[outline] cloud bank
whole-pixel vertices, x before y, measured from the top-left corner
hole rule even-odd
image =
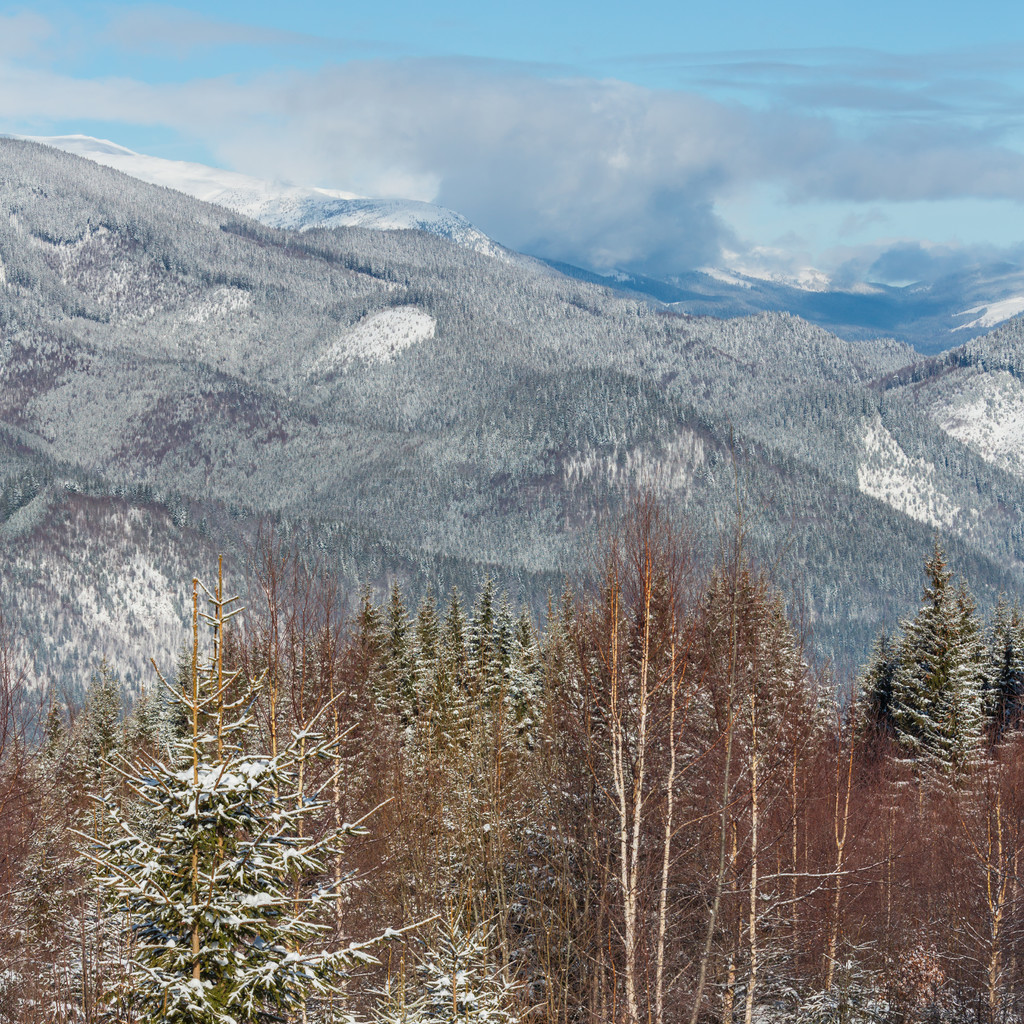
[[[953,107],[951,77],[976,75],[978,61],[900,65],[896,58],[859,54],[800,62],[789,54],[720,60],[711,67],[687,63],[689,83],[675,90],[645,88],[620,79],[602,79],[471,60],[323,60],[314,68],[159,82],[64,73],[36,58],[52,27],[31,15],[0,20],[0,128],[31,133],[74,122],[105,123],[116,142],[119,124],[165,128],[205,146],[219,163],[261,177],[432,201],[456,209],[502,243],[540,255],[603,269],[619,267],[661,275],[717,261],[723,248],[735,250],[744,244],[716,212],[716,204],[766,184],[776,188],[795,209],[810,202],[851,203],[851,224],[868,224],[872,217],[857,215],[874,203],[978,199],[1024,202],[1024,155],[1017,143],[1015,109],[1004,87],[974,85],[974,107],[959,93]],[[146,49],[153,42],[143,18],[111,25],[106,44]],[[263,34],[211,22],[206,38],[216,43],[269,46],[276,42]],[[302,42],[291,36],[278,41],[283,48]]]

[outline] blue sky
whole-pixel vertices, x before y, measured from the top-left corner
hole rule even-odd
[[[806,265],[822,267],[842,281],[932,278],[964,262],[1024,257],[1024,16],[1021,4],[924,2],[666,4],[496,3],[381,4],[188,2],[172,5],[36,2],[30,6],[0,2],[0,132],[95,134],[154,155],[207,162],[265,177],[376,194],[400,194],[452,206],[507,245],[602,269],[618,266],[662,274],[710,263],[791,273]]]

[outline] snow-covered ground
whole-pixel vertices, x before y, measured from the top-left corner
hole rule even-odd
[[[1024,295],[1017,295],[985,305],[978,305],[962,311],[956,316],[976,316],[976,319],[953,328],[953,331],[993,327],[1019,314],[1024,312]]]
[[[389,362],[405,349],[434,337],[436,322],[433,317],[414,306],[402,306],[389,309],[370,315],[334,341],[320,352],[310,367],[311,376],[342,370],[353,358],[377,364]]]
[[[878,416],[864,421],[863,452],[858,468],[858,484],[861,492],[882,501],[910,517],[934,527],[956,528],[963,512],[937,485],[935,465],[925,460],[907,456]]]
[[[986,460],[1020,477],[1024,477],[1024,385],[1007,371],[997,371],[968,377],[956,393],[943,395],[930,406],[929,414],[946,432],[974,449]]]
[[[188,608],[188,581],[202,552],[187,549],[163,512],[126,507],[115,501],[71,497],[62,502],[57,491],[44,492],[0,526],[0,552],[9,571],[0,583],[0,604],[18,602],[23,610],[21,622],[29,640],[24,667],[30,687],[44,691],[58,678],[84,685],[103,659],[132,694],[158,684],[149,658],[153,658],[164,673],[173,673],[185,634]],[[88,651],[91,662],[82,657],[82,650]]]
[[[421,230],[450,239],[463,246],[492,256],[507,257],[509,253],[456,212],[429,203],[399,198],[372,198],[345,191],[267,181],[232,171],[190,162],[169,160],[141,154],[109,141],[82,135],[33,137],[13,136],[70,152],[149,183],[170,188],[277,228],[306,229],[313,227],[354,226],[383,230]]]

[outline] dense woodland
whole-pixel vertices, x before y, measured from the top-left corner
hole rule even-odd
[[[175,666],[155,666],[150,688],[128,708],[119,681],[100,663],[81,703],[51,691],[40,708],[22,682],[17,635],[6,635],[0,663],[0,1020],[14,1022],[483,1021],[606,1022],[1018,1020],[1024,1011],[1024,900],[1018,873],[1024,842],[1024,616],[1004,600],[985,623],[937,544],[923,552],[922,603],[876,642],[873,657],[855,683],[813,666],[806,640],[769,576],[748,560],[742,523],[711,558],[698,555],[685,527],[646,497],[594,547],[593,565],[551,599],[543,621],[513,607],[489,579],[473,594],[428,595],[413,609],[396,583],[387,594],[347,594],[268,533],[253,557],[244,613],[229,580],[197,580],[189,640]]]

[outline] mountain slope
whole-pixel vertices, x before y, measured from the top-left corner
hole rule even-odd
[[[550,264],[563,273],[619,290],[645,295],[692,315],[735,317],[769,311],[793,313],[850,341],[893,335],[923,352],[938,352],[961,343],[965,334],[985,332],[1024,311],[1024,268],[1006,263],[973,266],[930,283],[897,286],[865,282],[852,287],[837,286],[819,272],[806,271],[798,281],[757,275],[734,269],[706,268],[657,280],[623,272],[604,277],[560,262]],[[523,259],[488,238],[459,214],[431,204],[404,199],[369,198],[342,191],[282,184],[199,164],[145,156],[108,141],[82,135],[39,137],[31,140],[84,157],[147,182],[174,189],[276,228],[358,226],[378,230],[424,230],[474,250],[505,259]]]
[[[1024,318],[1017,318],[1002,325],[986,337],[976,339],[930,360],[921,361],[885,383],[892,393],[899,393],[901,402],[918,407],[947,433],[978,453],[986,461],[1024,480]]]
[[[124,604],[113,578],[166,579],[206,572],[214,550],[242,553],[261,520],[313,553],[349,586],[398,574],[423,587],[472,586],[488,571],[539,610],[565,573],[585,565],[596,529],[638,487],[653,488],[709,548],[736,517],[737,479],[749,529],[748,549],[795,583],[821,651],[858,663],[876,626],[916,596],[920,563],[937,525],[956,562],[987,594],[1024,583],[1023,480],[948,433],[900,388],[889,386],[916,357],[909,347],[890,340],[850,344],[794,317],[773,312],[732,321],[676,315],[528,262],[499,261],[425,232],[351,228],[276,230],[51,148],[0,139],[0,486],[16,528],[0,538],[8,610],[43,654],[56,642],[23,608],[24,579],[50,603],[60,590],[85,586],[69,567],[90,562],[77,550],[149,515],[150,547],[162,553],[143,574],[136,544],[114,545],[104,583],[115,610]],[[58,626],[82,652],[112,649],[91,602]],[[61,680],[81,680],[90,655],[61,664]],[[143,670],[129,659],[121,669],[137,687]],[[34,486],[48,495],[29,515]],[[155,630],[166,650],[173,626]],[[909,500],[925,481],[928,500]]]

